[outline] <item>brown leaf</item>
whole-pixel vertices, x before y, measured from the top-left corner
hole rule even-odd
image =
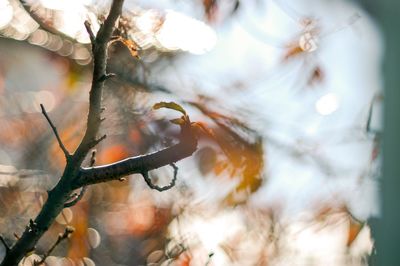
[[[312,85],[320,83],[324,80],[324,74],[322,70],[319,66],[316,66],[314,69],[308,82],[308,85]]]

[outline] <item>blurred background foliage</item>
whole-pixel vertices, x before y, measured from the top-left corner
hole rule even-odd
[[[373,247],[367,219],[379,214],[376,179],[380,168],[379,150],[381,94],[380,63],[382,51],[380,35],[371,19],[361,8],[348,1],[246,1],[232,0],[172,1],[126,1],[124,12],[118,23],[115,39],[109,49],[108,71],[117,75],[107,82],[104,95],[105,121],[101,130],[109,137],[96,148],[96,166],[157,150],[177,141],[178,128],[167,120],[175,118],[171,112],[152,112],[151,106],[160,100],[180,102],[191,118],[203,126],[198,151],[190,158],[178,163],[178,181],[174,189],[161,193],[150,190],[139,176],[90,187],[81,201],[74,207],[65,209],[38,245],[35,253],[24,260],[23,265],[31,265],[36,256],[45,253],[68,224],[77,229],[68,240],[60,244],[45,262],[50,265],[365,265]],[[0,0],[0,7],[0,191],[0,232],[8,243],[13,243],[29,220],[37,214],[46,197],[46,191],[56,183],[64,166],[64,156],[40,112],[39,103],[44,104],[68,149],[74,150],[81,139],[85,126],[91,75],[91,49],[83,21],[88,20],[95,31],[107,12],[108,1],[31,1]],[[167,184],[174,169],[163,168],[151,173],[152,179],[161,184]]]

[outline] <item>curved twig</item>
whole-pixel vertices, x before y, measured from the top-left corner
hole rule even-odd
[[[46,259],[61,242],[65,239],[69,238],[69,237],[75,230],[73,227],[69,226],[68,225],[65,229],[63,234],[59,234],[57,240],[43,256],[40,261],[34,261],[33,265],[36,266],[43,265]]]
[[[143,172],[142,175],[144,179],[148,186],[152,189],[154,189],[160,192],[168,190],[175,186],[176,180],[177,179],[178,167],[173,163],[171,163],[170,166],[174,168],[173,178],[169,184],[165,186],[161,187],[152,183],[151,179],[149,177],[148,172]]]

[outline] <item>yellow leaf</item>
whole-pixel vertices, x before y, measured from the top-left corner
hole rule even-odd
[[[156,103],[153,107],[153,109],[157,109],[164,108],[175,110],[180,112],[185,115],[186,115],[186,111],[178,104],[174,102],[158,102],[160,103]]]

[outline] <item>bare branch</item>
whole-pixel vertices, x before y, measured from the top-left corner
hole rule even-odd
[[[75,189],[80,187],[113,180],[118,180],[122,177],[132,174],[142,174],[147,172],[173,163],[190,156],[197,150],[197,138],[191,131],[189,127],[189,132],[186,132],[181,138],[181,142],[159,151],[145,155],[134,157],[132,157],[107,165],[88,168],[81,168],[79,176],[72,185],[72,188]]]
[[[28,252],[34,249],[35,245],[52,224],[59,213],[64,209],[64,205],[70,197],[73,190],[82,186],[72,188],[72,184],[79,178],[81,165],[86,156],[93,147],[106,137],[104,136],[98,139],[97,136],[101,122],[101,104],[104,81],[99,79],[106,74],[106,66],[108,55],[107,53],[108,43],[112,35],[117,20],[122,11],[123,0],[113,0],[108,16],[100,28],[92,45],[93,59],[93,71],[92,84],[89,97],[89,110],[87,122],[87,127],[83,138],[74,154],[70,155],[63,145],[53,124],[42,106],[42,111],[51,126],[64,153],[69,155],[64,171],[59,181],[55,187],[49,191],[47,200],[38,215],[26,228],[21,236],[6,255],[0,265],[3,266],[17,265]]]
[[[59,145],[64,154],[67,160],[70,156],[70,154],[64,145],[60,137],[56,128],[49,117],[43,105],[44,104],[40,104],[41,109],[42,113],[45,117],[53,131],[54,135],[55,135]]]
[[[89,35],[89,37],[91,41],[92,44],[96,43],[95,42],[96,37],[95,36],[91,28],[91,26],[90,22],[86,20],[84,23],[86,29]]]
[[[75,230],[73,227],[69,226],[68,225],[65,229],[63,234],[59,234],[57,240],[43,256],[43,257],[40,261],[36,261],[32,264],[35,266],[43,265],[46,259],[61,242],[65,239],[69,238],[69,237]]]
[[[92,148],[94,147],[102,141],[107,138],[107,136],[105,133],[103,136],[97,139],[95,139],[92,143],[91,142],[89,146]],[[100,122],[105,120],[101,118],[100,121]]]
[[[84,158],[91,148],[99,142],[96,140],[96,136],[99,130],[101,119],[100,115],[102,109],[101,105],[102,93],[105,80],[110,76],[106,72],[106,66],[108,55],[108,44],[113,33],[116,22],[122,11],[123,0],[113,0],[109,14],[97,33],[96,37],[93,39],[94,35],[91,31],[90,25],[86,21],[85,25],[92,40],[93,62],[94,60],[92,83],[89,99],[89,110],[87,122],[87,128],[83,138],[75,153],[76,159],[82,162]]]

